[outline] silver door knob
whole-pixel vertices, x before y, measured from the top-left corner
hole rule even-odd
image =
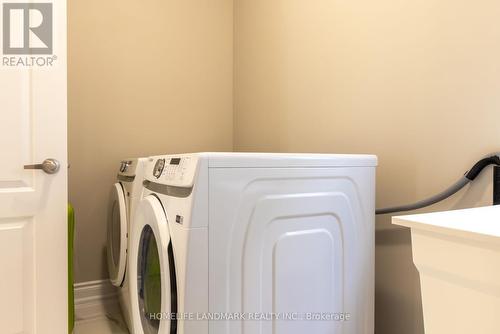
[[[60,164],[58,160],[54,159],[46,159],[40,164],[26,165],[25,164],[24,169],[40,169],[44,171],[45,173],[49,174],[53,174],[57,173],[60,169]]]

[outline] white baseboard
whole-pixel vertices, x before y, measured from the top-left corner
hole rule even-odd
[[[97,281],[93,281],[74,284],[75,302],[75,321],[82,321],[94,318],[118,314],[120,313],[117,288],[112,285],[109,280],[101,280]]]

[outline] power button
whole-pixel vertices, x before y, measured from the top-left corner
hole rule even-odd
[[[177,215],[176,216],[176,223],[181,224],[182,226],[183,222],[183,216]]]

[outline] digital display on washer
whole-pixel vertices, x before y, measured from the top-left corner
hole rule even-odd
[[[170,165],[179,165],[181,160],[181,158],[171,158],[170,163]]]

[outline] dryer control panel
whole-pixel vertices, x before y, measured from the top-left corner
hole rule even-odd
[[[193,186],[195,173],[196,173],[197,159],[195,156],[180,155],[178,156],[173,156],[153,157],[151,163],[152,168],[149,172],[150,178],[151,181],[172,186],[189,188]]]

